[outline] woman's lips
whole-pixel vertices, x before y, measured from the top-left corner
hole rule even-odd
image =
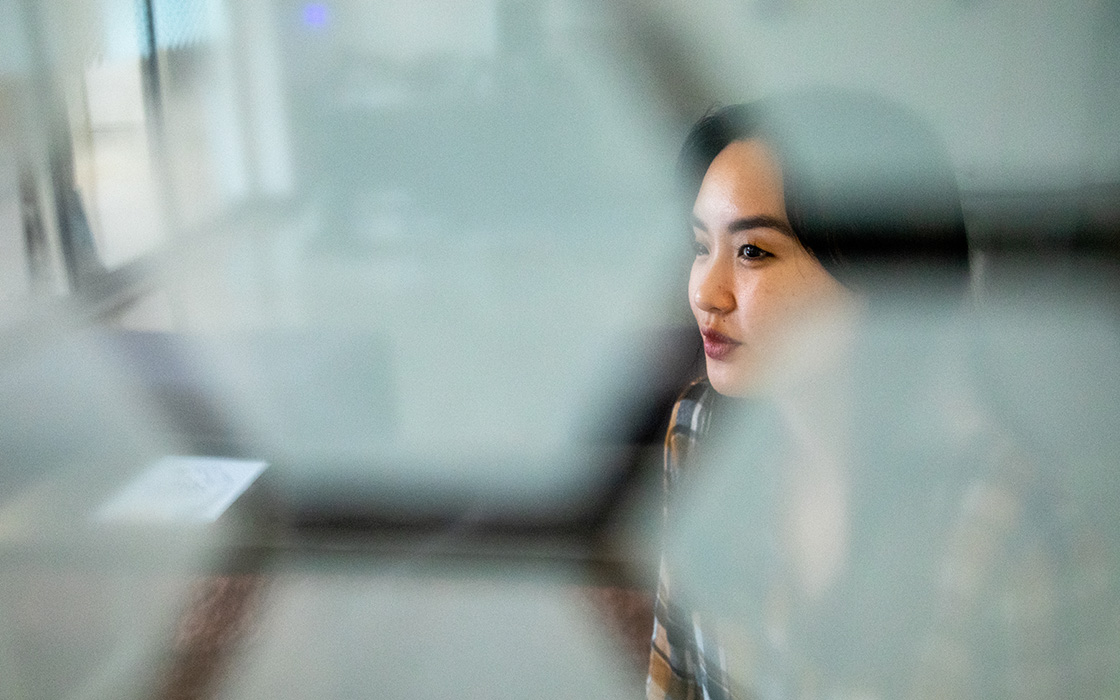
[[[735,350],[742,343],[711,329],[701,329],[705,353],[710,358],[714,360],[723,360]]]

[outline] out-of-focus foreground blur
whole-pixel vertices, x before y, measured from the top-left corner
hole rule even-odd
[[[695,368],[696,339],[685,296],[689,249],[671,172],[686,127],[711,107],[811,85],[866,89],[908,105],[942,134],[955,164],[972,247],[972,303],[981,351],[961,340],[934,357],[973,357],[970,369],[946,385],[954,359],[918,376],[902,349],[915,347],[949,310],[899,301],[903,320],[875,338],[894,354],[877,369],[875,389],[841,408],[887,431],[868,461],[932,452],[906,441],[905,412],[875,398],[909,396],[916,423],[935,413],[947,426],[999,423],[999,434],[1072,483],[1072,504],[1095,515],[1089,555],[1078,586],[1110,579],[1118,505],[1120,316],[1120,2],[1027,3],[1016,0],[876,0],[856,6],[833,0],[0,0],[0,698],[261,697],[639,697],[660,533],[660,439],[673,399]],[[720,476],[688,497],[735,527],[684,521],[670,538],[695,555],[695,598],[718,607],[752,564],[738,542],[756,537],[734,494],[758,493],[750,479]],[[941,462],[918,457],[892,472],[910,495]],[[1107,595],[1091,638],[1120,636],[1116,600]],[[887,633],[869,623],[854,628],[878,651]],[[846,643],[831,638],[815,652],[827,657]]]

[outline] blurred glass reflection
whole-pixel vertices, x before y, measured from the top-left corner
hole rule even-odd
[[[953,156],[970,225],[977,299],[992,305],[989,320],[923,324],[908,306],[870,331],[856,373],[882,369],[881,396],[854,393],[835,376],[777,397],[792,413],[746,418],[750,465],[765,463],[790,419],[853,421],[866,462],[893,475],[867,498],[910,498],[913,511],[886,513],[895,552],[960,501],[948,496],[927,514],[926,488],[955,488],[988,465],[971,451],[992,430],[1076,494],[1068,501],[1098,520],[1067,579],[1089,590],[1110,570],[1116,432],[1106,407],[1115,399],[1114,287],[1085,285],[1071,251],[1115,259],[1120,192],[1120,20],[1115,3],[1083,0],[1052,7],[1007,0],[878,1],[857,9],[835,0],[613,0],[0,0],[0,614],[0,697],[147,697],[165,674],[196,576],[262,592],[262,613],[215,624],[258,629],[239,673],[198,693],[416,694],[610,696],[640,691],[564,588],[606,559],[630,572],[629,589],[646,587],[655,513],[619,524],[619,511],[657,498],[624,490],[656,481],[659,426],[691,369],[696,344],[685,301],[686,239],[671,173],[681,134],[709,106],[817,84],[868,89],[915,108],[942,133]],[[715,521],[683,521],[671,531],[702,574],[686,585],[699,602],[751,621],[759,603],[740,586],[773,551],[725,551],[760,539],[769,512],[756,482],[773,474],[716,459],[692,496]],[[152,464],[171,456],[237,458],[270,466],[214,526],[96,524],[89,518]],[[870,679],[890,644],[870,626],[919,624],[885,606],[874,620],[841,622],[813,653],[838,669],[857,655]],[[493,568],[396,569],[368,553],[381,547],[415,560],[499,555]],[[1010,303],[1034,296],[1102,301],[1099,317],[1057,306],[1040,336],[1032,310]],[[358,563],[342,577],[300,556],[324,548]],[[1068,635],[1077,648],[1116,621],[1113,608]],[[522,548],[473,539],[485,527],[540,540]],[[878,583],[903,610],[916,595],[890,576]],[[585,687],[554,683],[572,665],[586,670]],[[543,558],[560,564],[528,582],[523,566]],[[342,522],[360,530],[309,534],[304,527]],[[1096,669],[1116,659],[1107,644],[1085,663]],[[864,641],[838,659],[842,629]],[[291,661],[320,640],[308,664]],[[917,456],[902,473],[891,456]],[[597,535],[575,548],[571,532]],[[277,566],[274,598],[263,584]]]
[[[5,697],[26,699],[74,697],[145,697],[164,666],[164,644],[194,577],[212,563],[216,548],[230,533],[231,520],[204,529],[189,521],[164,518],[157,526],[103,517],[106,505],[151,462],[180,448],[159,414],[138,391],[104,334],[74,331],[63,325],[14,342],[9,335],[2,349],[0,431],[0,689]]]
[[[549,576],[507,576],[498,583],[485,571],[425,566],[372,573],[348,570],[310,574],[295,572],[279,578],[264,610],[260,634],[243,663],[243,669],[220,698],[318,697],[343,699],[374,694],[390,697],[586,697],[621,698],[634,696],[631,671],[618,664],[617,653],[587,614],[586,604],[574,590],[561,586]]]
[[[817,328],[790,342],[787,366],[756,399],[721,404],[712,418],[711,443],[671,509],[667,560],[678,601],[695,612],[690,622],[725,657],[708,661],[728,671],[733,687],[758,697],[1102,697],[1116,692],[1120,649],[1114,630],[1120,615],[1115,466],[1120,454],[1115,398],[1120,392],[1120,330],[1114,310],[1051,298],[1050,303],[970,313],[913,302],[868,313],[854,335]]]

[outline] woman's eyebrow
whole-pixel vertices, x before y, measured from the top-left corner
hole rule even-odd
[[[789,223],[783,219],[767,215],[759,215],[734,220],[727,227],[728,232],[732,233],[761,228],[769,228],[792,237],[796,237]],[[710,232],[707,225],[695,215],[691,215],[690,219],[693,227],[706,233]]]
[[[783,219],[766,215],[755,216],[737,219],[733,221],[728,225],[727,230],[732,233],[737,232],[760,228],[769,228],[790,236],[795,236],[795,235],[789,223]]]

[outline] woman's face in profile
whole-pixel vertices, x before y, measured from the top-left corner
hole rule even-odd
[[[801,244],[792,232],[786,213],[781,169],[771,150],[761,141],[753,139],[730,144],[714,159],[704,177],[693,208],[692,221],[696,253],[689,280],[689,302],[703,337],[708,379],[716,392],[737,397],[749,394],[763,376],[779,333],[851,295]]]

